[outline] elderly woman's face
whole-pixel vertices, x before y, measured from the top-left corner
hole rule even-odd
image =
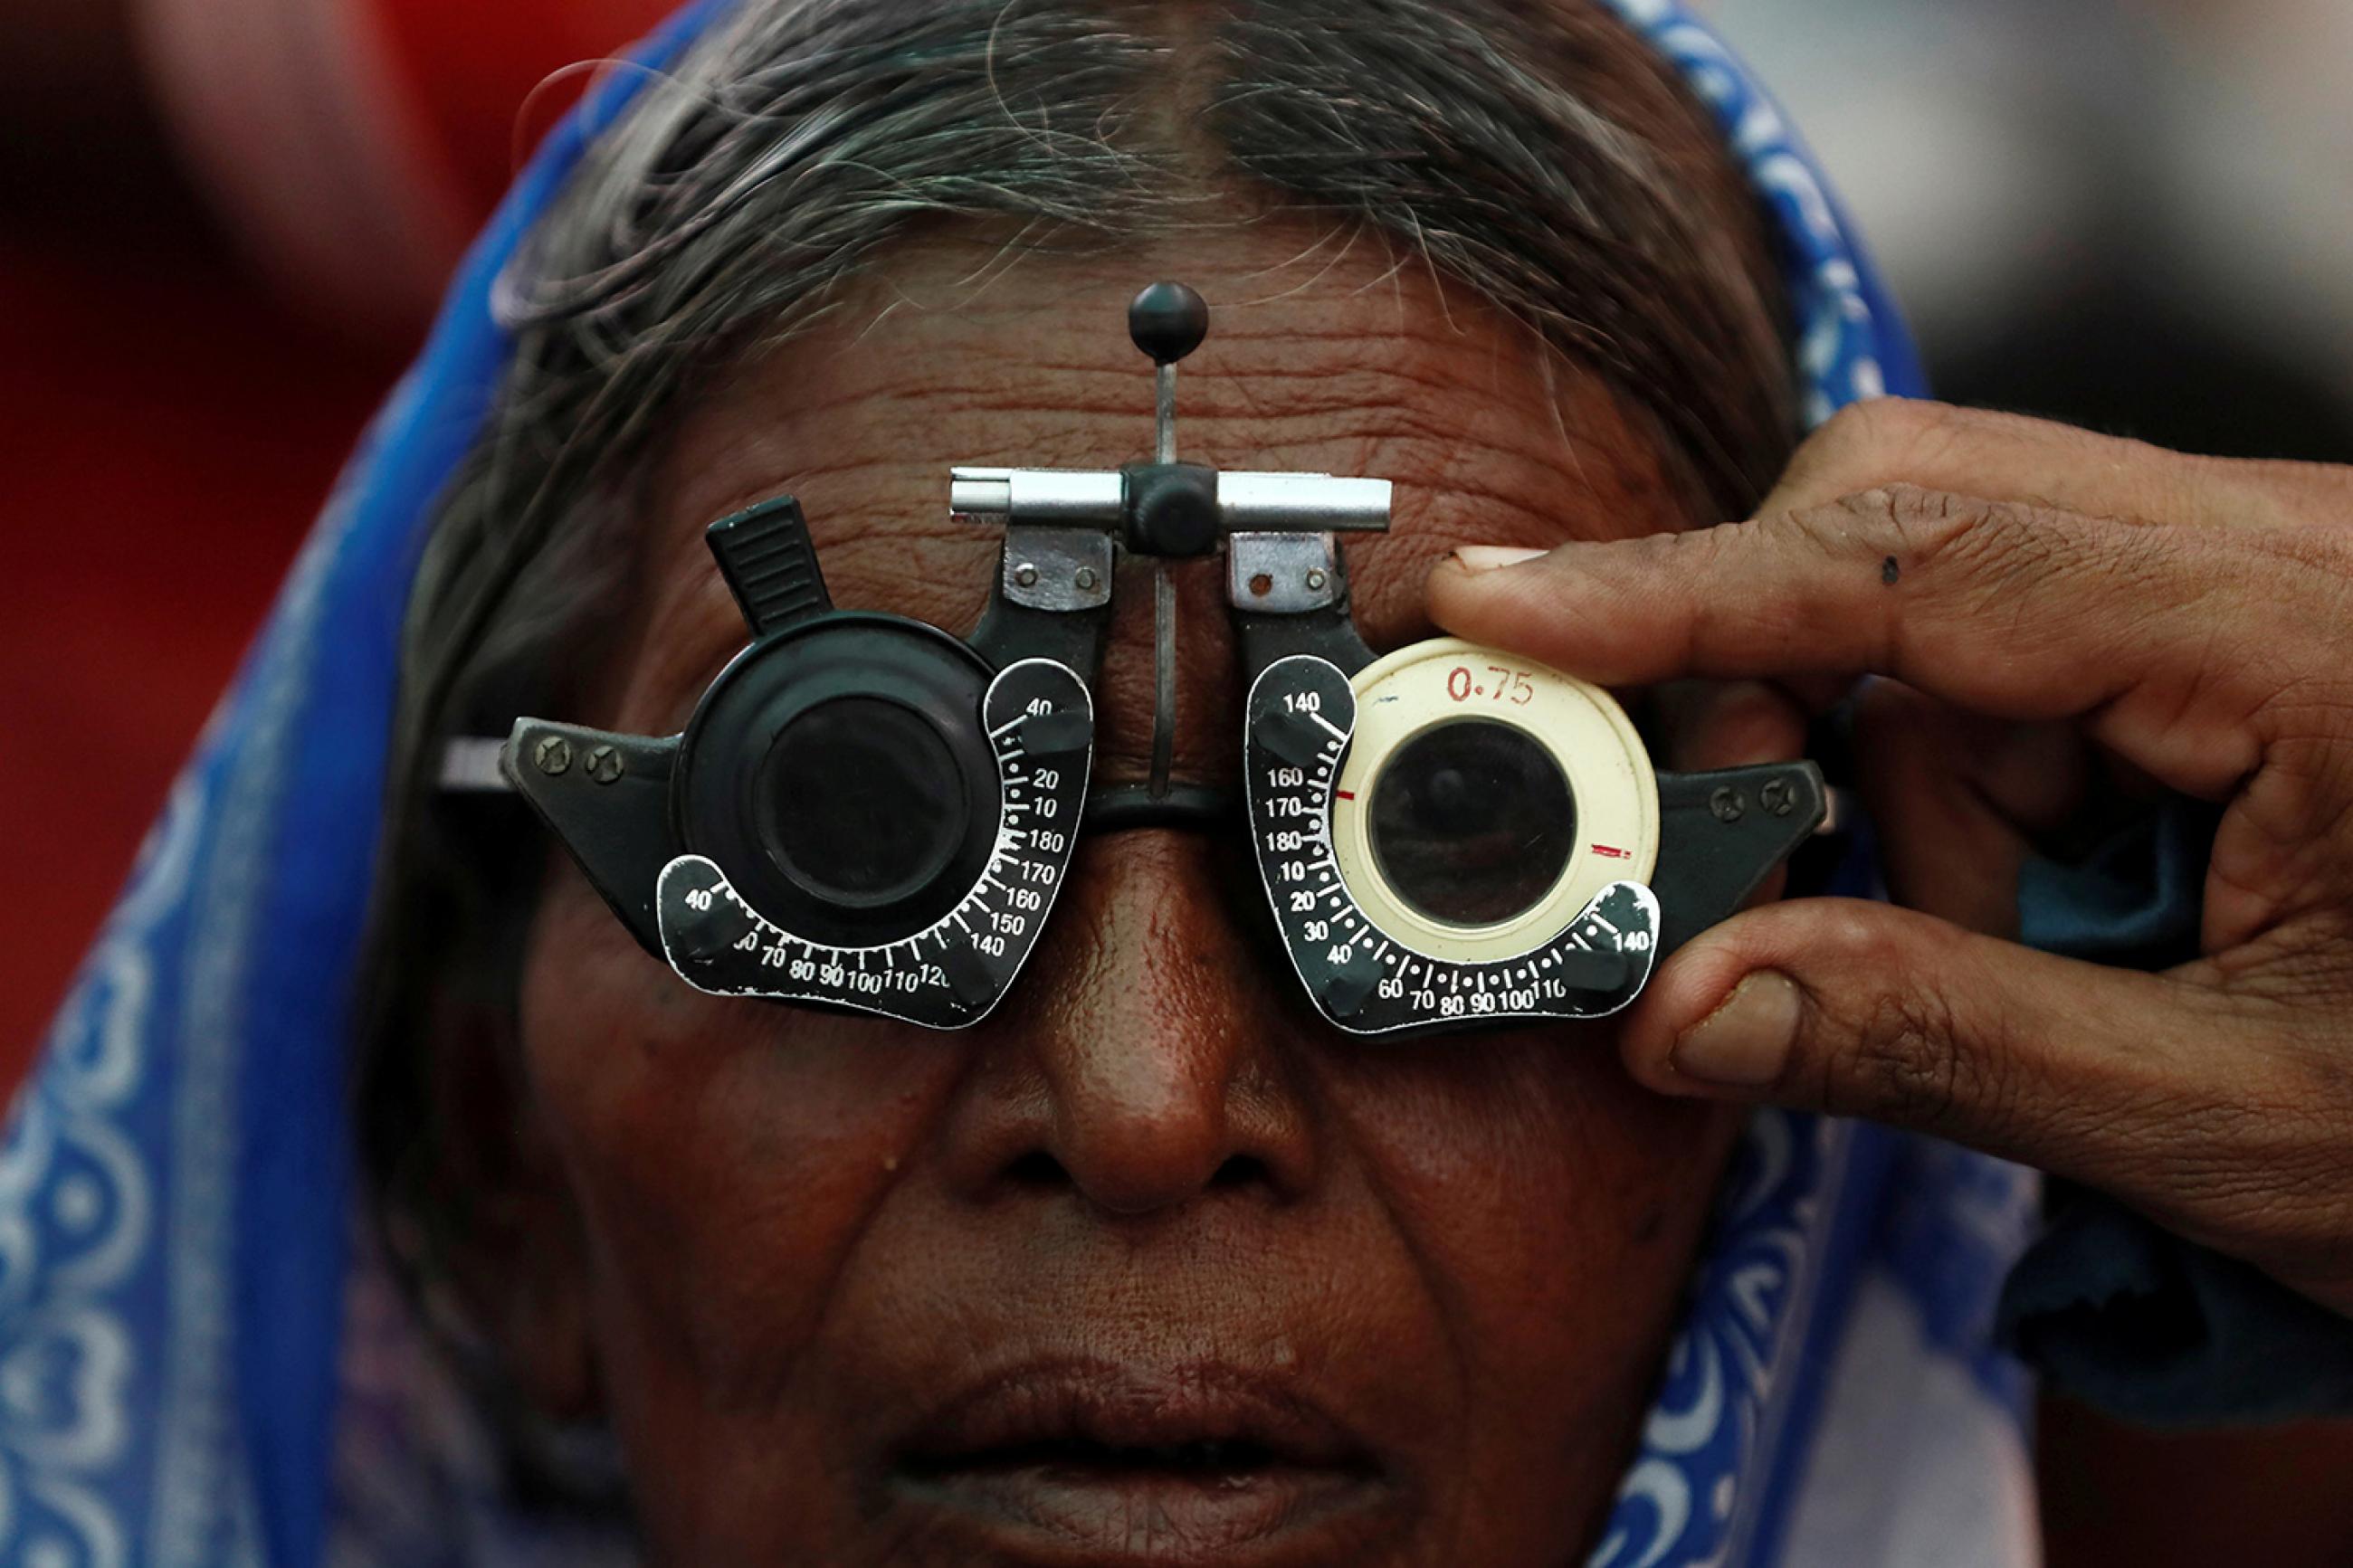
[[[1371,1044],[1321,1026],[1280,956],[1253,936],[1255,887],[1238,834],[1139,830],[1088,840],[1024,979],[983,1026],[954,1034],[697,994],[638,949],[567,865],[552,881],[528,956],[522,1026],[532,1093],[584,1237],[575,1270],[530,1294],[581,1302],[597,1383],[627,1448],[645,1533],[660,1561],[684,1564],[1248,1563],[1556,1564],[1577,1555],[1624,1461],[1731,1135],[1720,1111],[1650,1098],[1623,1075],[1601,1027],[1541,1027]],[[1149,446],[1150,374],[1123,331],[1127,296],[1161,274],[1192,280],[1218,307],[1214,333],[1184,374],[1182,455],[1196,462],[1382,476],[1398,483],[1394,531],[1349,550],[1360,624],[1377,649],[1422,636],[1421,578],[1452,546],[1653,532],[1687,522],[1653,437],[1469,299],[1362,246],[1301,256],[1317,236],[1272,224],[1086,260],[1032,255],[976,289],[974,252],[918,241],[839,323],[711,391],[680,427],[647,513],[647,571],[601,712],[571,716],[643,733],[674,731],[744,632],[699,539],[708,520],[783,490],[802,498],[837,601],[969,628],[995,569],[995,537],[944,520],[952,463],[1116,466]],[[1227,783],[1237,763],[1240,692],[1214,561],[1173,566],[1183,606],[1175,768],[1180,778]],[[1100,692],[1099,783],[1140,776],[1151,742],[1151,595],[1129,564]]]

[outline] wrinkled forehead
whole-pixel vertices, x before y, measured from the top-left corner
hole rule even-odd
[[[1204,227],[1197,234],[1092,251],[1025,253],[976,234],[939,231],[895,246],[814,329],[744,359],[702,387],[681,417],[648,496],[638,659],[662,668],[658,686],[686,695],[742,642],[742,628],[700,541],[708,521],[782,491],[802,500],[838,605],[908,614],[955,631],[968,630],[987,600],[997,535],[948,520],[949,470],[959,464],[1113,468],[1152,454],[1153,368],[1128,340],[1124,308],[1139,286],[1163,277],[1191,283],[1212,305],[1210,337],[1182,366],[1178,395],[1180,457],[1220,468],[1300,470],[1389,479],[1397,487],[1391,532],[1348,542],[1358,622],[1377,647],[1418,632],[1421,574],[1456,543],[1547,543],[1659,531],[1697,521],[1694,488],[1643,416],[1470,290],[1442,279],[1410,251],[1325,222],[1279,216]],[[1206,561],[1179,568],[1194,577],[1216,572]]]

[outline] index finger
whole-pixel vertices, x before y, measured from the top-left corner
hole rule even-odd
[[[2333,520],[2342,515],[2343,476],[2314,465],[2225,459],[2172,451],[2144,443],[2023,416],[1897,398],[1884,398],[1848,405],[1804,440],[1758,514],[1795,510],[1899,483],[2124,521],[2195,526],[2284,526],[2305,516]]]
[[[2259,649],[2239,644],[2310,635],[2289,607],[2300,595],[2269,555],[2232,544],[2235,535],[2091,519],[2070,513],[1897,486],[1746,522],[1625,542],[1568,544],[1527,563],[1480,573],[1453,559],[1433,570],[1430,601],[1436,622],[1457,636],[1518,651],[1609,686],[1694,676],[1730,679],[1881,673],[1977,712],[2020,721],[2096,717],[2095,733],[2178,789],[2210,796],[2225,794],[2259,759],[2248,720],[2263,705],[2262,671],[2281,668],[2280,644]]]

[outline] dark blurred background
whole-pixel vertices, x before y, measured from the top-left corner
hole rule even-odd
[[[2063,418],[2185,448],[2238,456],[2347,460],[2353,449],[2353,3],[2322,0],[1715,0],[1723,29],[1783,97],[1852,203],[1919,331],[1942,396]]]
[[[577,69],[655,21],[668,0],[0,0],[0,1069],[13,1082],[364,419],[413,346],[443,279],[524,147],[578,89]],[[1916,321],[1942,395],[2221,454],[2353,460],[2353,3],[2340,0],[1716,0],[1705,6],[1780,92],[1841,185]],[[2314,1562],[2306,1509],[2267,1500],[2347,1495],[2348,1438],[2313,1430],[2200,1440],[2137,1438],[2062,1406],[2045,1415],[2066,1482],[2045,1497],[2054,1563]]]

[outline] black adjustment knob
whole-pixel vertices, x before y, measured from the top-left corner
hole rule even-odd
[[[1128,310],[1130,335],[1136,347],[1160,365],[1171,365],[1193,353],[1206,338],[1209,322],[1208,308],[1200,294],[1186,285],[1163,282],[1147,286],[1134,297]]]
[[[1218,475],[1213,468],[1191,465],[1156,463],[1127,470],[1125,545],[1134,553],[1158,557],[1194,558],[1213,553],[1222,531],[1218,504]]]
[[[781,496],[709,525],[705,540],[754,637],[764,637],[830,611],[831,604],[800,507],[792,496]]]

